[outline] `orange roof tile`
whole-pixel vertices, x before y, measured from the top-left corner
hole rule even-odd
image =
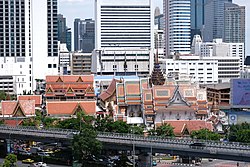
[[[42,96],[40,95],[19,95],[18,98],[18,100],[35,100],[35,106],[41,106],[42,102]]]
[[[14,120],[6,119],[8,120],[4,120],[4,124],[6,125],[15,127],[22,124],[23,120]]]
[[[18,102],[22,108],[25,115],[35,115],[35,100],[19,100]]]
[[[170,124],[173,128],[174,126],[174,133],[177,135],[181,135],[183,133],[184,127],[185,125],[190,134],[193,130],[194,131],[202,129],[207,129],[212,131],[213,130],[213,126],[211,122],[207,122],[202,120],[168,120],[163,122],[166,124]]]
[[[12,115],[17,105],[17,101],[4,101],[0,102],[2,103],[2,115]]]
[[[20,100],[18,101],[2,101],[2,114],[4,115],[8,115],[13,116],[14,113],[15,115],[16,110],[18,105],[20,105],[21,108],[23,113],[25,114],[23,115],[27,115],[34,116],[35,114],[35,100]]]
[[[50,101],[52,102],[47,102],[47,109],[48,115],[58,115],[56,116],[64,115],[69,116],[74,114],[75,110],[79,104],[81,107],[83,111],[84,109],[85,114],[90,115],[94,115],[96,111],[96,101]]]
[[[57,82],[59,78],[63,81],[61,82],[72,82],[72,83],[76,82],[80,82],[79,77],[81,77],[81,79],[84,83],[85,82],[93,83],[94,79],[94,76],[92,75],[60,75],[62,76],[58,75],[53,75],[55,76],[46,76],[46,83],[55,82]]]

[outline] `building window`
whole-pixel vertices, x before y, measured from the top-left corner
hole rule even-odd
[[[113,65],[113,70],[116,71],[117,69],[117,65]]]
[[[57,65],[55,64],[53,64],[53,68],[57,68]]]
[[[48,68],[52,68],[52,64],[48,64]]]
[[[136,64],[135,67],[135,71],[138,71],[138,64]]]
[[[124,66],[124,71],[128,70],[127,69],[127,63],[125,61]]]

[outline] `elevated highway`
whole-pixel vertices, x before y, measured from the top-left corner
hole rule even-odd
[[[233,160],[238,161],[250,162],[250,145],[245,144],[241,143],[235,143],[231,142],[225,143],[212,141],[208,141],[194,140],[186,138],[173,138],[151,137],[146,137],[138,135],[128,134],[106,133],[99,132],[96,138],[103,143],[104,149],[115,150],[135,150],[136,154],[145,153],[161,153],[191,157],[199,157],[219,159]],[[45,142],[60,142],[66,144],[71,144],[74,135],[80,132],[72,130],[56,129],[39,129],[32,127],[16,127],[0,126],[0,139],[6,139],[29,140]]]

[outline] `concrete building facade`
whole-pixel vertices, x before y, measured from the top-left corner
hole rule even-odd
[[[218,83],[218,62],[217,60],[213,60],[207,59],[208,60],[201,59],[197,56],[183,56],[181,59],[177,60],[169,59],[165,59],[164,63],[163,64],[163,72],[164,70],[167,76],[171,76],[178,80],[182,80],[184,76],[187,76],[190,81],[195,82],[202,84],[211,84]]]
[[[154,54],[153,56],[153,51],[148,49],[136,49],[130,48],[132,49],[114,48],[108,48],[110,49],[96,50],[93,52],[92,65],[92,73],[99,75],[120,75],[118,76],[128,75],[145,76],[149,76],[149,75],[152,70],[153,64],[152,65]]]
[[[71,70],[73,75],[87,75],[91,74],[92,55],[91,53],[74,52],[73,51],[72,55]]]

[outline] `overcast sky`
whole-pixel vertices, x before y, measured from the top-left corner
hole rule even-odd
[[[73,22],[75,18],[82,18],[80,19],[93,18],[94,20],[94,4],[95,0],[58,0],[59,6],[59,13],[63,14],[66,17],[67,21],[67,26],[72,28],[73,30]],[[249,38],[250,32],[250,18],[248,8],[250,8],[250,0],[233,0],[233,2],[237,4],[246,6],[246,54],[249,55],[250,55],[250,48],[249,50],[247,46],[250,44],[250,36]],[[155,6],[159,6],[162,10],[162,0],[153,0],[154,3],[155,1]]]

